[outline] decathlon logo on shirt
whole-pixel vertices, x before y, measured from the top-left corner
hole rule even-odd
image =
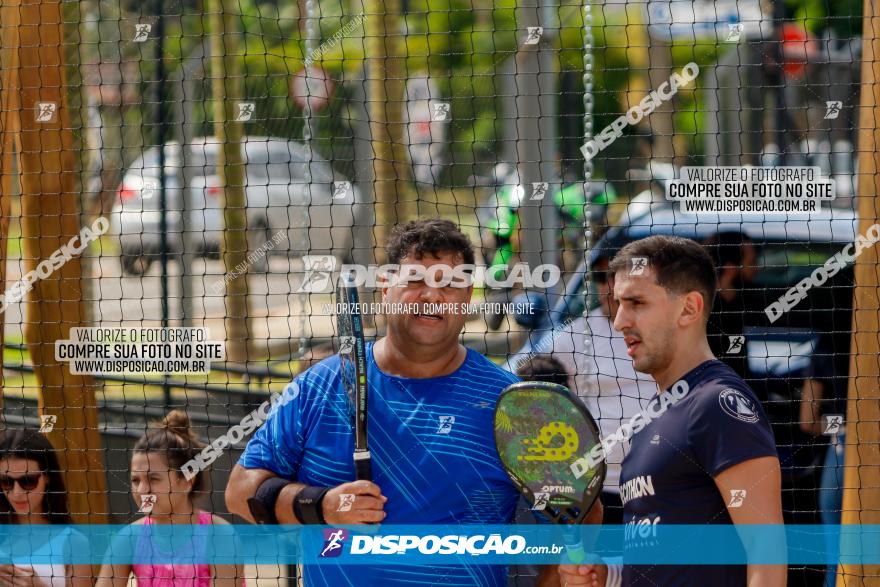
[[[739,420],[749,423],[755,423],[759,420],[757,407],[754,401],[741,391],[733,388],[726,388],[719,394],[719,401],[722,408],[727,414]]]
[[[649,495],[655,495],[655,490],[653,484],[652,476],[638,476],[624,483],[620,487],[621,500],[623,505],[627,504],[629,501]]]

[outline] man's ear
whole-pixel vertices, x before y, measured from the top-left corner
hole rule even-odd
[[[690,326],[696,322],[702,322],[704,310],[706,305],[702,293],[695,291],[691,291],[684,295],[682,311],[679,320],[680,325],[685,326]]]

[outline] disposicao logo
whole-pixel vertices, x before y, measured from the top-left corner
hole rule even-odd
[[[326,558],[339,557],[343,551],[343,546],[349,535],[348,531],[343,529],[336,529],[331,528],[323,530],[324,538],[324,545],[319,557]]]

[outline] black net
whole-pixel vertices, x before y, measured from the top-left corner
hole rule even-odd
[[[781,464],[783,513],[786,524],[869,523],[878,519],[876,298],[864,294],[861,321],[852,316],[858,263],[866,264],[859,285],[876,291],[876,207],[858,165],[874,164],[870,104],[863,95],[862,3],[824,0],[618,3],[524,2],[475,0],[126,2],[110,0],[34,4],[5,0],[1,7],[0,168],[4,273],[2,422],[8,433],[27,427],[45,433],[66,483],[64,505],[77,523],[129,523],[148,515],[137,448],[153,421],[181,431],[190,456],[223,437],[215,456],[196,463],[205,484],[193,499],[199,509],[241,523],[223,498],[235,465],[263,419],[255,417],[295,377],[340,351],[350,333],[338,332],[333,285],[345,265],[358,275],[367,339],[372,343],[392,330],[391,313],[409,311],[384,305],[381,265],[402,261],[387,241],[407,220],[436,217],[454,222],[476,249],[470,273],[475,285],[458,340],[512,373],[568,385],[581,397],[606,436],[617,433],[657,392],[653,378],[634,369],[623,334],[614,329],[619,306],[607,262],[628,243],[653,235],[680,236],[700,242],[716,266],[717,292],[707,328],[711,351],[747,382],[770,424]],[[626,441],[611,455],[603,499],[606,523],[625,524],[620,485]],[[302,583],[293,565],[246,567],[248,584]],[[789,585],[824,585],[835,570],[798,563],[789,570]],[[511,585],[534,585],[537,568],[511,567]],[[874,567],[852,566],[847,579],[878,576]],[[443,415],[436,434],[447,435],[457,424]],[[15,518],[9,503],[0,503],[3,521]],[[14,459],[0,453],[0,476]],[[521,502],[517,520],[531,519]]]

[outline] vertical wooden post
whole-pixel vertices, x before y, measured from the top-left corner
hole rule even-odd
[[[226,276],[232,275],[236,267],[246,267],[248,254],[246,197],[245,192],[245,170],[243,156],[244,135],[242,122],[238,121],[239,112],[238,105],[244,99],[244,80],[241,70],[243,45],[240,41],[239,7],[237,3],[220,0],[210,0],[212,94],[214,102],[214,126],[216,138],[221,143],[218,152],[217,169],[224,195],[224,225],[222,251]],[[225,299],[227,311],[226,321],[227,361],[244,364],[249,358],[250,337],[249,330],[248,270],[228,279]]]
[[[6,277],[6,265],[12,192],[12,187],[14,183],[16,140],[18,133],[18,115],[20,108],[17,71],[18,52],[13,49],[17,46],[17,39],[20,15],[13,4],[0,0],[0,283],[5,289]],[[4,354],[0,353],[0,424],[3,424],[3,391],[4,383],[2,366]],[[5,343],[5,314],[0,313],[0,348]]]
[[[25,274],[36,269],[39,264],[80,234],[80,183],[68,102],[62,24],[62,3],[58,0],[5,0],[1,21],[14,27],[14,31],[4,30],[4,49],[15,67],[11,73],[4,71],[4,112],[13,101],[7,93],[19,89],[19,98],[12,116],[18,116],[18,125],[24,267]],[[71,375],[68,366],[55,360],[54,340],[69,338],[70,328],[84,325],[85,308],[82,297],[82,269],[79,257],[75,256],[56,270],[36,281],[26,305],[24,333],[40,387],[39,413],[58,417],[49,438],[61,450],[60,459],[65,472],[71,511],[78,522],[104,522],[107,514],[106,484],[95,397],[95,383],[91,377]],[[53,118],[43,122],[37,120],[37,102],[56,104]],[[17,10],[17,18],[6,19]]]
[[[843,509],[842,524],[880,524],[880,403],[880,293],[880,244],[863,250],[855,265],[855,286],[847,418]],[[880,219],[880,127],[876,124],[880,113],[880,88],[877,84],[880,73],[880,15],[876,1],[865,1],[861,84],[860,127],[858,145],[859,166],[858,199],[859,234],[863,234]],[[836,584],[841,587],[880,586],[880,567],[874,565],[842,564],[843,575]]]

